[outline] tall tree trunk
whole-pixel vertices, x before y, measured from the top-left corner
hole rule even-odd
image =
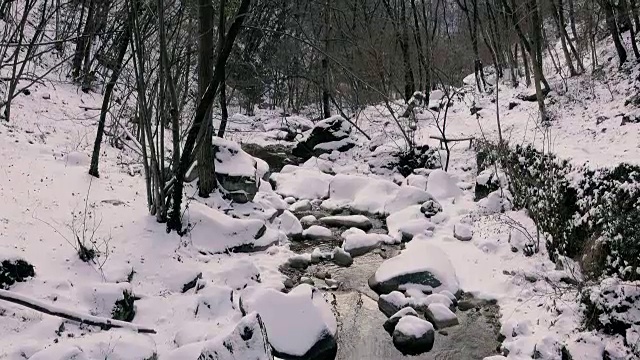
[[[124,25],[124,34],[121,36],[119,45],[118,54],[116,62],[116,67],[113,71],[105,89],[105,92],[101,109],[97,132],[95,140],[89,172],[90,176],[99,177],[99,161],[102,138],[103,138],[105,125],[111,96],[123,67],[123,63],[127,48],[131,38],[131,24],[132,18],[131,11],[129,11],[128,19]]]
[[[578,42],[578,37],[575,18],[575,11],[574,0],[568,0],[569,14],[569,18],[570,26],[573,38],[573,39],[577,44]],[[562,6],[560,8],[562,11]]]
[[[415,90],[415,85],[413,73],[411,63],[409,51],[409,40],[406,7],[405,1],[401,1],[402,20],[401,22],[402,26],[402,30],[401,47],[403,55],[403,62],[405,77],[405,84],[404,93],[405,101],[408,101],[412,97]]]
[[[551,0],[551,4],[554,21],[558,32],[558,36],[560,37],[562,50],[568,67],[570,72],[570,76],[574,76],[578,75],[578,74],[574,66],[568,49],[567,44],[568,39],[565,38],[564,24],[562,20],[563,16],[562,15],[563,10],[562,5],[562,0],[558,0],[559,4],[556,6],[555,0]]]
[[[212,0],[198,0],[198,9],[199,25],[198,36],[199,40],[198,61],[198,82],[199,96],[202,97],[206,91],[211,81],[213,74],[214,38],[213,28],[214,10]],[[203,124],[205,130],[204,135],[200,140],[201,143],[197,154],[198,168],[198,188],[199,196],[206,197],[216,188],[215,169],[212,139],[213,134],[212,111],[211,106],[209,106],[204,117]]]
[[[522,46],[522,52],[521,50],[522,55],[523,63],[525,74],[525,83],[528,88],[531,84],[531,74],[527,52],[524,48],[524,46]]]
[[[325,28],[324,43],[324,53],[322,61],[321,59],[322,75],[322,106],[323,118],[327,118],[331,117],[330,101],[329,78],[329,61],[328,57],[329,49],[329,39],[331,31],[331,18],[330,11],[331,7],[330,0],[326,0],[324,11]]]
[[[626,0],[619,0],[619,10],[620,16],[623,19],[624,23],[630,32],[630,39],[635,58],[640,60],[640,53],[636,41],[635,35],[635,31],[631,23],[631,19],[629,13],[629,6]]]
[[[627,58],[627,54],[620,37],[616,23],[616,20],[612,4],[611,5],[610,0],[599,0],[599,4],[604,10],[607,27],[613,39],[614,43],[621,65],[626,62]]]
[[[220,85],[220,95],[221,117],[221,121],[217,136],[223,138],[225,133],[228,119],[228,114],[226,92],[226,73],[225,69],[222,69],[222,74],[221,76],[223,79]],[[219,42],[218,51],[220,51],[225,39],[224,40],[226,25],[226,17],[225,13],[226,5],[226,0],[220,0],[219,7],[219,26],[218,35],[219,33],[218,42]]]
[[[198,150],[196,146],[198,139],[203,136],[203,125],[206,125],[205,120],[207,112],[215,98],[220,84],[222,81],[222,70],[226,65],[227,60],[231,51],[236,38],[241,29],[243,22],[249,11],[251,0],[242,0],[239,6],[233,22],[225,36],[225,42],[217,57],[212,79],[207,89],[199,101],[195,111],[194,121],[188,132],[182,154],[177,168],[175,182],[172,193],[173,197],[172,208],[167,226],[168,231],[176,230],[178,233],[182,233],[181,213],[182,205],[182,195],[185,175],[190,166],[193,153]]]
[[[74,79],[80,78],[83,66],[82,66],[87,54],[90,50],[93,35],[93,31],[95,20],[96,4],[98,0],[89,0],[89,7],[87,17],[82,34],[78,40],[75,51],[72,63],[72,75]]]
[[[530,30],[532,42],[532,48],[534,51],[531,55],[534,73],[534,85],[535,85],[537,101],[539,106],[540,116],[542,122],[546,122],[547,118],[544,100],[544,96],[541,84],[543,76],[542,73],[542,35],[541,30],[542,24],[539,16],[537,0],[527,0],[528,12],[530,15]]]
[[[630,5],[635,27],[635,32],[637,33],[640,29],[640,19],[638,7],[637,0],[630,0]]]

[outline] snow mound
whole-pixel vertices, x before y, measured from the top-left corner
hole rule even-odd
[[[372,229],[373,225],[370,219],[363,215],[347,215],[345,216],[329,216],[319,219],[320,223],[329,226],[339,226],[361,228],[359,229],[367,230]]]
[[[257,171],[257,163],[256,159],[244,151],[239,144],[233,141],[218,137],[213,137],[214,156],[216,162],[215,166],[216,174],[223,174],[231,176],[256,177]],[[264,173],[268,172],[268,167],[266,171],[263,167]]]
[[[242,318],[238,324],[230,331],[221,334],[212,340],[190,344],[179,348],[173,351],[166,356],[166,360],[192,360],[205,359],[228,360],[243,360],[247,359],[256,360],[269,360],[273,359],[267,339],[265,327],[260,317],[257,313],[253,312]]]
[[[436,199],[441,200],[461,195],[462,193],[461,189],[456,185],[458,181],[454,177],[443,170],[439,169],[432,171],[429,175],[427,185],[427,192],[434,196]]]
[[[400,211],[395,212],[389,215],[386,219],[389,235],[398,242],[403,241],[408,241],[418,234],[422,234],[435,228],[435,224],[427,218],[425,216],[421,210],[421,205],[412,205]]]
[[[408,206],[422,203],[433,198],[429,193],[412,186],[400,186],[388,180],[378,179],[356,175],[348,175],[338,174],[333,179],[330,184],[329,200],[324,201],[322,207],[330,210],[335,209],[346,208],[356,212],[374,214],[381,214],[385,215],[403,209]]]
[[[287,235],[294,237],[301,236],[303,231],[302,224],[294,214],[287,210],[286,210],[276,219],[275,223],[278,229]]]
[[[196,202],[190,204],[188,214],[188,218],[192,228],[190,232],[190,236],[193,246],[200,251],[211,253],[220,253],[230,251],[255,251],[262,250],[282,240],[281,234],[278,230],[267,229],[263,221],[254,219],[235,219],[217,210],[200,203]]]
[[[342,246],[344,250],[354,257],[363,255],[373,250],[383,243],[390,244],[395,243],[389,235],[372,233],[373,234],[353,234],[347,235]]]
[[[319,171],[290,166],[286,173],[284,167],[282,172],[272,174],[270,178],[275,184],[275,192],[284,197],[290,196],[299,199],[320,199],[328,197],[329,191],[329,184],[334,177]]]
[[[295,356],[305,358],[309,356],[319,348],[327,350],[336,346],[334,337],[337,330],[337,322],[329,304],[318,290],[306,284],[300,284],[289,293],[285,294],[273,289],[257,288],[248,289],[242,296],[241,301],[243,311],[255,311],[259,313],[264,322],[269,341],[277,356],[286,358]]]
[[[446,253],[437,246],[429,243],[428,241],[415,241],[408,242],[405,250],[399,255],[383,262],[376,272],[369,280],[369,286],[375,291],[379,293],[388,293],[397,289],[400,285],[407,284],[415,284],[431,286],[435,292],[443,290],[447,290],[453,293],[457,292],[459,288],[458,280],[453,266]]]
[[[334,238],[332,233],[330,229],[317,225],[313,225],[302,232],[303,237],[314,240],[328,240]]]

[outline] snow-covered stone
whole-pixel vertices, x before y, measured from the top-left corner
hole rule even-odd
[[[316,170],[306,169],[288,165],[280,173],[273,173],[270,178],[275,184],[274,191],[284,197],[292,196],[298,199],[314,199],[327,198],[329,191],[329,185],[333,177]],[[283,171],[289,166],[289,171]]]
[[[435,224],[425,217],[421,210],[421,205],[413,205],[394,213],[390,214],[386,219],[389,235],[399,242],[402,241],[408,241],[418,234],[422,234],[435,228]]]
[[[411,174],[406,177],[406,183],[411,186],[415,187],[421,190],[426,191],[428,179],[426,176],[422,175],[415,174]]]
[[[302,232],[303,238],[311,240],[330,240],[335,239],[330,229],[322,226],[317,225],[313,225],[306,229]]]
[[[405,316],[414,316],[419,317],[418,313],[411,307],[404,307],[387,319],[383,325],[383,327],[391,336],[400,319]]]
[[[461,241],[469,241],[472,239],[473,235],[472,229],[469,225],[461,223],[458,223],[454,225],[453,236],[457,239]]]
[[[319,219],[319,222],[327,226],[340,227],[352,227],[359,228],[365,231],[371,229],[373,225],[370,219],[363,215],[347,215],[343,216],[330,216],[324,217]]]
[[[289,211],[294,212],[292,213],[308,211],[312,209],[312,207],[311,203],[308,199],[304,199],[293,203],[289,206]]]
[[[365,231],[355,227],[353,227],[344,231],[340,236],[343,240],[346,240],[347,237],[351,235],[363,235],[367,233]]]
[[[429,200],[434,199],[432,195],[425,191],[412,186],[400,186],[397,191],[385,204],[385,214],[390,214],[414,205],[419,205]]]
[[[333,162],[324,159],[320,159],[314,156],[309,159],[300,166],[304,168],[316,169],[324,173],[334,175],[333,166]]]
[[[335,352],[337,346],[335,339],[337,328],[337,322],[329,304],[323,297],[321,292],[306,284],[301,284],[285,294],[273,289],[260,288],[248,289],[242,296],[241,301],[243,313],[255,311],[259,313],[265,325],[267,336],[276,356],[285,359],[294,357],[307,358]]]
[[[291,257],[287,260],[287,265],[292,268],[305,270],[311,263],[311,258],[310,254],[298,254]]]
[[[427,192],[434,196],[437,200],[443,200],[448,198],[455,197],[462,194],[461,190],[456,184],[458,181],[449,174],[443,170],[438,169],[433,171],[429,174],[427,186]]]
[[[247,252],[263,250],[283,239],[284,234],[274,229],[268,229],[263,221],[255,219],[235,219],[217,210],[198,202],[192,202],[187,213],[189,222],[193,227],[190,233],[190,239],[194,247],[203,252],[211,253],[234,252]]]
[[[455,294],[459,289],[458,280],[454,268],[446,253],[436,246],[425,240],[415,240],[408,243],[405,250],[399,255],[383,262],[375,273],[369,280],[369,286],[378,293],[383,294],[396,290],[401,284],[415,284],[431,286],[436,291],[447,290]]]
[[[409,305],[409,302],[405,295],[398,291],[393,291],[388,294],[383,294],[379,296],[378,301],[378,309],[388,317],[390,317],[405,307]]]
[[[296,199],[293,197],[290,196],[283,199],[288,205],[291,205],[296,202]]]
[[[166,355],[166,360],[192,360],[205,359],[228,360],[243,360],[247,359],[258,360],[270,360],[274,359],[269,345],[266,327],[258,313],[253,312],[242,318],[232,331],[225,331],[213,339],[205,341],[193,343],[180,347]],[[149,359],[154,358],[151,356],[143,359]],[[124,357],[121,359],[128,359],[131,357]]]
[[[268,173],[268,165],[263,161],[259,162],[253,157],[242,150],[238,143],[218,137],[214,137],[213,142],[213,147],[215,166],[215,175],[219,186],[223,188],[231,197],[235,202],[244,203],[253,200],[258,190],[261,179]]]
[[[203,278],[212,280],[216,284],[225,285],[233,289],[238,290],[261,283],[261,273],[259,268],[253,262],[248,259],[240,259],[228,264],[225,268],[215,271],[210,271],[204,274],[203,273]]]
[[[434,325],[436,329],[440,330],[448,327],[458,325],[459,323],[457,316],[453,313],[447,305],[440,303],[434,302],[429,304],[425,312],[425,317]]]
[[[379,244],[385,243],[390,244],[395,242],[393,240],[389,235],[372,233],[370,234],[354,234],[348,235],[343,243],[342,247],[346,251],[353,257],[361,256],[375,249],[381,245]]]
[[[351,130],[351,126],[342,116],[334,116],[316,123],[311,132],[307,137],[297,144],[291,153],[295,156],[307,159],[313,156],[317,156],[335,151],[345,151],[356,145],[349,137]]]
[[[435,337],[435,332],[432,324],[424,320],[414,316],[403,316],[398,322],[393,332],[393,343],[396,348],[405,355],[417,355],[429,351],[433,348]]]
[[[317,218],[313,215],[307,215],[301,218],[300,217],[300,222],[304,227],[308,227],[315,224],[317,222]]]
[[[302,236],[303,229],[302,225],[298,219],[294,214],[287,210],[285,210],[276,220],[276,224],[277,228],[288,236],[293,238],[297,238]]]
[[[332,260],[336,265],[344,267],[348,267],[352,265],[353,263],[353,259],[350,254],[343,249],[338,247],[335,247],[332,253]]]

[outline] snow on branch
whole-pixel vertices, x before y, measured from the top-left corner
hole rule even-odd
[[[21,305],[46,314],[94,326],[98,326],[104,330],[115,328],[123,328],[132,330],[141,333],[149,333],[153,334],[157,333],[154,329],[122,321],[116,320],[79,313],[68,309],[63,309],[17,293],[5,290],[0,290],[0,300],[2,300]]]

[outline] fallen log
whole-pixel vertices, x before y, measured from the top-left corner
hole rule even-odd
[[[141,333],[148,333],[153,334],[157,333],[154,329],[140,325],[112,319],[83,314],[70,310],[61,308],[11,291],[4,290],[0,290],[0,299],[9,302],[21,305],[34,310],[50,315],[85,324],[99,327],[104,330],[115,328],[120,328],[129,329]]]

